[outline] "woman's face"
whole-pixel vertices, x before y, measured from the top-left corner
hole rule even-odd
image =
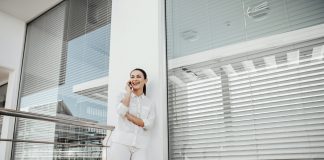
[[[130,80],[133,90],[136,90],[143,89],[144,85],[147,83],[147,79],[144,79],[144,76],[142,72],[137,70],[135,70],[131,72],[130,76]]]

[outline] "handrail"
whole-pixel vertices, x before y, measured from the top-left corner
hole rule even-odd
[[[0,141],[16,142],[27,143],[36,143],[47,144],[62,145],[66,146],[83,147],[108,147],[107,145],[97,144],[84,144],[72,143],[68,143],[54,142],[42,141],[28,140],[12,139],[6,139],[0,138]]]
[[[14,117],[25,118],[29,119],[45,121],[63,124],[68,125],[72,125],[76,126],[93,128],[102,129],[106,130],[113,131],[115,127],[113,126],[109,126],[97,124],[96,123],[79,120],[68,119],[68,118],[52,116],[48,115],[40,114],[30,112],[11,110],[13,109],[8,109],[0,108],[0,115],[10,116]],[[74,146],[95,147],[108,147],[108,146],[100,144],[82,144],[66,143],[56,142],[38,141],[30,140],[10,139],[6,139],[0,138],[0,141],[22,142],[29,143],[34,143],[53,144],[57,145]],[[110,136],[111,135],[107,136],[110,137]]]
[[[20,111],[9,109],[5,109],[1,108],[0,111],[0,115],[4,115],[9,116],[24,118],[39,120],[52,122],[69,125],[73,125],[77,126],[94,128],[110,130],[111,131],[113,131],[115,127],[113,126],[109,126],[97,124],[96,123],[79,120],[75,120],[69,119],[63,117],[59,117],[41,114],[34,113],[30,112]]]

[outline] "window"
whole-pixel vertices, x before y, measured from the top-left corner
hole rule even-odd
[[[169,71],[168,78],[168,112],[169,134],[169,157],[173,160],[199,160],[206,159],[213,160],[220,159],[224,160],[243,159],[262,159],[319,160],[324,158],[324,67],[324,34],[322,30],[324,19],[323,14],[317,15],[317,8],[324,8],[324,3],[320,1],[291,1],[287,0],[277,1],[258,1],[254,0],[238,1],[166,1],[167,11],[167,47]]]
[[[95,123],[106,124],[107,120],[108,67],[109,59],[110,24],[111,12],[111,1],[103,0],[65,0],[31,22],[27,26],[26,43],[25,47],[21,79],[19,103],[19,109],[24,111]],[[36,157],[42,157],[42,159],[57,159],[73,157],[82,159],[91,155],[91,159],[100,159],[101,148],[97,147],[89,148],[60,146],[53,143],[62,143],[66,142],[78,144],[99,144],[106,134],[101,131],[95,130],[87,130],[87,128],[78,128],[74,126],[62,126],[58,124],[20,118],[16,127],[17,132],[15,138],[20,140],[39,141],[49,142],[48,144],[30,143],[15,143],[14,159],[33,159]]]
[[[324,4],[322,0],[234,0],[227,1],[215,0],[202,0],[198,1],[194,0],[166,0],[166,13],[167,33],[168,57],[172,59],[182,57],[220,47],[251,40],[287,32],[303,28],[324,23]]]

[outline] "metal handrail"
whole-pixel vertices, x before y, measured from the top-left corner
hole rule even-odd
[[[59,117],[41,114],[34,113],[30,112],[20,111],[9,109],[0,108],[0,115],[10,116],[15,117],[31,119],[51,122],[68,125],[72,125],[76,126],[93,128],[102,129],[106,130],[113,131],[115,127],[113,126],[102,125],[91,122],[84,121],[80,120],[75,120],[62,117]],[[10,139],[6,139],[0,138],[0,141],[22,142],[29,143],[36,143],[53,144],[71,146],[78,146],[95,147],[93,146],[102,147],[107,147],[106,145],[94,144],[80,144],[66,143],[54,142],[38,141],[30,140]]]
[[[16,142],[25,143],[36,143],[47,144],[62,145],[66,146],[83,147],[108,147],[108,146],[100,144],[82,144],[68,143],[54,142],[42,141],[28,140],[12,139],[5,139],[1,138],[0,141]]]
[[[113,131],[115,127],[114,126],[110,126],[102,125],[96,123],[79,120],[74,120],[62,117],[59,117],[41,114],[34,113],[30,112],[20,111],[9,109],[5,109],[1,108],[0,111],[0,115],[3,115],[16,117],[25,118],[37,120],[47,121],[52,122],[69,125],[73,125],[77,126],[94,128],[110,130],[111,131]]]

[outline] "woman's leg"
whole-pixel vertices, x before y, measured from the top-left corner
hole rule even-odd
[[[131,157],[131,160],[147,160],[147,154],[146,149],[142,149],[141,147],[141,149],[137,148],[133,153]]]
[[[131,153],[128,146],[121,144],[116,143],[112,143],[110,148],[108,150],[108,155],[107,160],[130,160],[131,154]]]

